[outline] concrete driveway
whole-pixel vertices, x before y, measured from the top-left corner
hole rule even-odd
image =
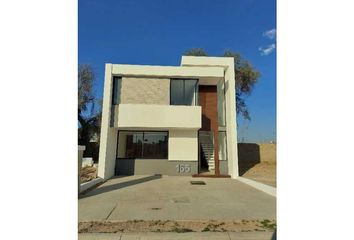
[[[253,188],[237,180],[222,178],[201,178],[166,176],[128,176],[124,177],[116,177],[109,180],[94,190],[79,197],[79,221],[108,220],[221,220],[262,219],[276,219],[276,198]],[[190,181],[204,181],[207,185],[191,185]]]

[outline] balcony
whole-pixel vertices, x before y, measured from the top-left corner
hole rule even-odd
[[[194,129],[196,130],[201,128],[201,106],[185,106],[163,105],[134,104],[120,104],[115,106],[112,126],[121,129],[157,129]]]

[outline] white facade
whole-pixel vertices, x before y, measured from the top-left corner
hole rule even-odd
[[[114,125],[122,129],[129,129],[137,127],[141,128],[154,129],[191,129],[198,130],[201,126],[201,106],[177,106],[161,105],[139,104],[119,104],[119,108],[117,111],[117,116]],[[187,118],[183,116],[189,116]]]
[[[110,64],[106,64],[103,102],[99,159],[98,176],[106,180],[116,174],[130,172],[134,174],[150,174],[155,173],[179,175],[191,175],[199,172],[201,158],[200,153],[200,146],[198,140],[198,132],[202,126],[202,107],[197,104],[198,89],[194,96],[193,105],[172,105],[173,90],[171,86],[170,79],[181,80],[197,80],[197,88],[202,85],[215,86],[222,82],[225,89],[225,100],[218,105],[224,106],[226,126],[222,128],[226,132],[227,160],[226,166],[220,159],[225,173],[235,179],[238,175],[238,168],[236,124],[235,82],[234,77],[234,59],[227,57],[199,57],[183,56],[181,66],[153,66]],[[132,157],[130,150],[143,152],[139,147],[144,148],[148,141],[150,149],[162,149],[160,145],[166,147],[168,151],[163,159],[148,158],[142,159],[135,157],[133,161],[124,155],[129,153]],[[114,103],[113,95],[114,81],[116,77],[120,77],[120,103]],[[125,135],[136,132],[135,138],[139,138],[131,149],[126,146],[132,146],[132,136],[128,137]],[[154,137],[160,141],[152,142],[148,139],[155,131],[157,135],[161,132],[161,136]],[[183,88],[186,92],[186,82]],[[189,172],[184,171],[186,166]],[[151,152],[146,154],[151,157]]]

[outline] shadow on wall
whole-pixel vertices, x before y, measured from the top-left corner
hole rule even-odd
[[[202,129],[199,130],[207,131],[211,131],[211,120],[204,114],[202,114]]]
[[[250,169],[261,161],[260,152],[260,148],[258,144],[246,143],[238,143],[238,153],[239,171],[239,175],[241,176]]]

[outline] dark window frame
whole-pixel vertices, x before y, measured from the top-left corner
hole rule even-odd
[[[168,147],[169,139],[169,131],[158,131],[140,130],[118,130],[117,137],[116,154],[116,159],[155,159],[164,160],[168,160],[169,152],[169,145]],[[124,158],[118,157],[119,133],[121,132],[139,132],[143,133],[143,140],[145,135],[144,134],[145,132],[150,133],[157,133],[155,132],[162,133],[167,133],[167,158],[153,158],[149,157],[147,158],[143,156],[144,148],[144,142],[143,142],[142,147],[142,157],[122,157]]]
[[[199,79],[193,78],[171,78],[170,81],[170,105],[175,106],[199,106]],[[172,90],[171,92],[172,86],[172,81],[176,81],[177,80],[183,81],[183,100],[184,104],[176,105],[177,104],[172,104]],[[186,104],[185,89],[185,81],[189,81],[192,80],[196,80],[195,91],[195,100],[193,105]]]
[[[120,76],[114,76],[112,82],[112,100],[111,102],[113,106],[115,105],[119,105],[121,100],[121,93],[122,77]],[[118,98],[116,103],[115,101],[116,96],[118,93],[116,92],[119,91],[119,98]],[[120,81],[120,85],[119,83],[117,87],[116,85],[118,81]],[[116,89],[117,91],[115,91]]]

